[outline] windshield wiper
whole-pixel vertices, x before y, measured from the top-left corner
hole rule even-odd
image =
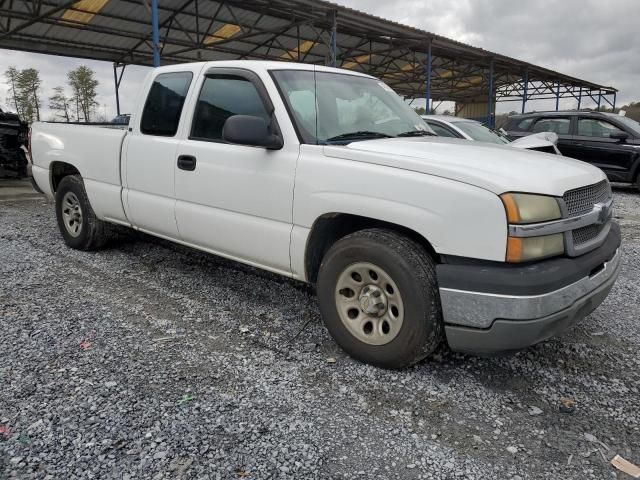
[[[422,130],[412,130],[410,131],[404,132],[397,135],[397,137],[408,137],[427,136],[437,136],[436,134],[428,131]]]
[[[325,141],[333,141],[346,140],[362,138],[392,138],[392,136],[384,133],[372,131],[367,131],[363,130],[363,131],[350,132],[341,134],[330,138]]]

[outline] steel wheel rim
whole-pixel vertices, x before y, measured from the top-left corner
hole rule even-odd
[[[343,324],[351,334],[359,340],[370,345],[384,345],[394,340],[400,332],[404,317],[404,307],[400,291],[393,279],[386,271],[374,264],[366,262],[359,262],[347,266],[338,277],[334,296],[338,314]]]
[[[81,208],[80,203],[76,195],[72,192],[67,192],[62,199],[61,211],[64,225],[67,232],[73,237],[77,237],[81,234],[83,221],[82,209]]]

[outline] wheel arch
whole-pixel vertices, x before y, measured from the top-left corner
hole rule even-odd
[[[308,282],[315,284],[317,280],[319,269],[323,258],[332,245],[345,236],[358,231],[370,228],[381,228],[391,230],[405,235],[415,241],[423,247],[437,264],[440,260],[439,255],[427,238],[414,230],[405,226],[370,217],[338,212],[330,212],[322,215],[315,220],[312,226],[306,242],[304,259],[305,275]]]
[[[51,191],[55,194],[60,183],[63,178],[70,175],[78,175],[82,176],[79,171],[75,166],[70,163],[63,161],[52,161],[49,167],[50,173],[50,179]]]

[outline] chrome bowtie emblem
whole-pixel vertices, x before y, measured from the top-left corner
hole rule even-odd
[[[610,210],[609,209],[606,204],[602,203],[594,204],[594,208],[597,212],[598,216],[596,221],[597,222],[595,223],[600,225],[605,223],[608,219]]]

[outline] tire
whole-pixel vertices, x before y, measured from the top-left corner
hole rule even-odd
[[[109,225],[97,218],[90,204],[82,179],[79,175],[69,175],[62,179],[55,194],[56,204],[56,215],[59,228],[65,242],[69,247],[80,250],[90,251],[99,249],[105,245],[109,238]]]
[[[356,232],[340,239],[332,246],[323,258],[318,275],[317,292],[320,308],[326,327],[339,345],[353,358],[382,368],[397,369],[406,367],[418,362],[434,352],[444,338],[444,330],[434,261],[423,247],[409,238],[393,231],[381,229],[369,229]],[[361,282],[357,282],[358,274]]]

